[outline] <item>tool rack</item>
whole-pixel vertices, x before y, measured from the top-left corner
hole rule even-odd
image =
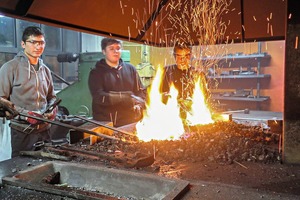
[[[208,76],[209,81],[216,83],[217,81],[218,88],[211,88],[213,100],[218,101],[224,104],[228,103],[231,104],[237,101],[242,102],[246,102],[243,104],[247,104],[250,102],[256,103],[256,109],[261,111],[260,104],[262,102],[268,101],[270,97],[261,95],[261,80],[270,80],[271,76],[270,74],[263,74],[261,68],[268,65],[272,56],[266,53],[261,51],[261,42],[258,42],[258,52],[251,54],[242,54],[244,53],[229,54],[222,56],[211,58],[202,58],[203,61],[208,61],[206,60],[213,59],[218,60],[218,67],[222,73],[217,74],[217,73]],[[248,88],[238,88],[242,86]]]

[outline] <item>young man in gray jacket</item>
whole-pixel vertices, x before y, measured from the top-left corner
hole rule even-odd
[[[31,26],[25,29],[22,36],[21,45],[24,51],[20,51],[14,58],[3,65],[0,69],[0,97],[4,98],[12,102],[19,113],[23,113],[34,116],[54,120],[56,113],[56,107],[51,113],[45,113],[47,107],[53,103],[56,99],[51,72],[47,66],[43,62],[40,58],[45,48],[45,38],[44,34],[39,27]],[[50,140],[49,129],[51,125],[32,118],[18,116],[12,119],[10,124],[11,132],[12,157],[19,155],[19,152],[25,150],[35,150],[34,144],[38,142]]]

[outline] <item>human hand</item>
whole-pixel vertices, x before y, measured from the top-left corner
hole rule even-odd
[[[2,109],[4,108],[0,108],[0,117],[6,118],[4,117],[8,116],[6,115],[6,111],[4,110]]]
[[[33,118],[27,117],[26,121],[33,125],[41,123],[41,121]],[[43,115],[39,113],[33,111],[29,111],[28,114],[28,115],[36,117],[43,118]]]
[[[44,116],[44,118],[54,121],[54,120],[56,117],[58,109],[57,106],[50,112],[46,113],[42,116]]]
[[[5,118],[8,120],[10,120],[17,116],[18,114],[18,112],[16,111],[13,112],[5,110],[6,109],[0,108],[0,117]]]
[[[8,100],[4,99],[5,98],[0,97],[0,117],[5,117],[7,119],[12,119],[18,115],[19,114],[17,110],[15,108],[14,104]]]
[[[191,108],[193,101],[192,103],[192,99],[188,98],[184,99],[180,98],[182,99],[178,99],[178,103],[180,104],[181,108],[183,108],[185,110],[189,110]]]
[[[131,95],[131,99],[133,103],[134,106],[139,105],[139,108],[140,106],[143,110],[145,107],[145,100],[140,97],[135,95]]]
[[[135,118],[135,119],[139,119],[138,120],[142,118],[143,114],[143,107],[142,109],[141,105],[138,104],[134,105],[133,110],[134,110]]]

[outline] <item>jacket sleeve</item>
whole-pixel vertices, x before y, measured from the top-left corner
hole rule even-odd
[[[134,80],[135,80],[134,82],[133,95],[137,96],[145,100],[146,98],[146,89],[141,81],[141,79],[138,73],[135,68],[133,68],[134,78],[135,76]]]
[[[12,88],[13,82],[13,78],[14,74],[13,71],[14,67],[11,64],[14,62],[10,62],[5,64],[1,67],[0,68],[0,81],[1,79],[0,88],[0,97],[6,99],[10,101],[10,95]],[[25,109],[18,106],[19,105],[14,105],[15,108],[17,112],[22,113],[28,113],[28,110],[25,110]]]
[[[9,66],[9,64],[5,64],[1,67],[0,68],[0,81],[1,79],[0,88],[0,97],[5,97],[3,98],[9,99],[11,90],[12,89],[13,81],[13,67]]]
[[[131,95],[132,97],[132,93],[133,92],[129,91],[118,92],[111,91],[107,93],[107,100],[109,105],[116,105],[122,103],[129,105],[132,104],[132,100]]]

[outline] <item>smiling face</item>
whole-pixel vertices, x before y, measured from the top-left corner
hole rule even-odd
[[[32,64],[36,64],[34,61],[37,61],[38,59],[42,54],[44,50],[45,46],[45,39],[43,35],[36,36],[30,35],[26,40],[21,42],[21,45],[24,50],[24,52],[28,57],[29,59]],[[31,61],[33,61],[33,63],[32,63]]]

